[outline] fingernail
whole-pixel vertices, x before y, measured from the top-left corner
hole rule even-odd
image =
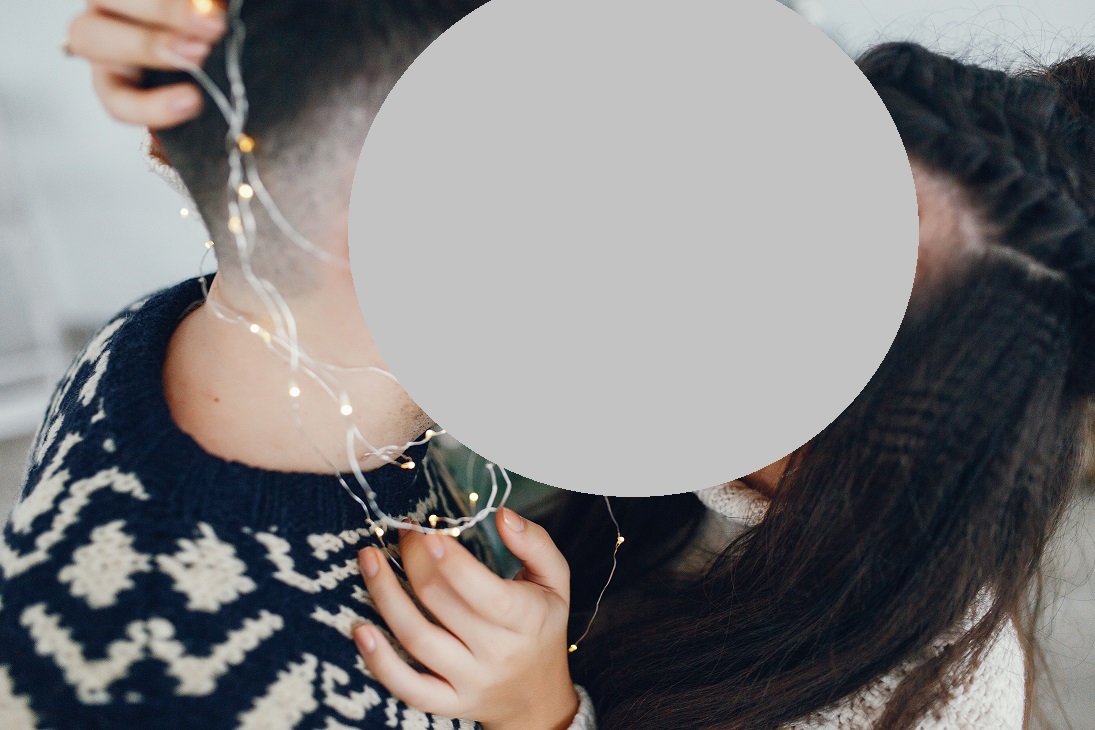
[[[354,633],[355,641],[362,650],[367,653],[371,653],[375,651],[377,644],[375,636],[371,627],[367,624],[363,624],[356,629]]]
[[[508,508],[503,508],[503,520],[508,528],[516,532],[522,532],[525,528],[525,520]]]
[[[190,24],[194,29],[213,36],[218,36],[227,30],[227,19],[223,10],[214,3],[207,0],[195,0],[192,6]]]
[[[189,92],[175,95],[170,102],[170,106],[173,111],[180,113],[190,113],[196,110],[200,104],[201,100],[199,94]]]
[[[434,534],[425,535],[425,541],[428,552],[436,559],[441,559],[443,556],[445,551],[443,541],[438,535]]]
[[[199,62],[205,59],[210,50],[210,46],[204,42],[190,39],[178,39],[173,41],[170,48],[176,54],[194,62]]]
[[[368,578],[372,578],[376,576],[379,571],[379,562],[375,550],[368,548],[362,551],[361,560],[361,566],[363,574]]]

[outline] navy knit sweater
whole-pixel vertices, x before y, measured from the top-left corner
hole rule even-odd
[[[290,729],[395,728],[403,730],[471,729],[475,723],[428,716],[397,701],[367,672],[350,637],[352,626],[362,619],[380,622],[357,571],[356,551],[377,539],[366,530],[363,512],[331,475],[266,471],[211,456],[173,423],[163,393],[162,370],[169,340],[180,319],[202,299],[196,278],[136,303],[110,322],[87,344],[60,383],[32,450],[25,488],[0,538],[0,728],[221,728]],[[465,514],[467,506],[449,489],[427,487],[424,466],[408,471],[389,464],[367,475],[386,512],[425,521],[429,514]],[[422,465],[425,445],[407,452]]]

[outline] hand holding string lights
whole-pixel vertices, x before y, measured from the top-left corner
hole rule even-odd
[[[377,497],[361,468],[360,459],[374,456],[411,470],[417,465],[403,453],[409,447],[424,444],[444,431],[427,430],[423,439],[399,445],[376,447],[361,432],[353,419],[354,407],[338,376],[351,373],[373,373],[399,383],[391,373],[377,366],[343,367],[313,359],[301,346],[296,321],[288,303],[272,282],[255,273],[252,257],[257,240],[255,211],[257,205],[293,246],[324,263],[348,270],[349,262],[315,245],[287,220],[263,183],[254,154],[263,142],[247,133],[248,101],[240,64],[247,29],[241,16],[243,0],[230,0],[227,8],[229,30],[225,40],[225,70],[229,88],[223,92],[198,65],[180,56],[173,60],[178,68],[189,73],[209,95],[228,124],[226,139],[229,172],[228,179],[227,227],[237,250],[243,279],[258,299],[273,325],[265,328],[229,306],[210,297],[203,277],[202,284],[210,311],[221,320],[242,326],[261,340],[267,349],[288,364],[287,394],[294,423],[311,448],[335,473],[342,488],[363,508],[369,528],[382,544],[386,529],[414,530],[423,533],[443,533],[456,537],[502,507],[508,499],[513,485],[506,470],[488,462],[491,486],[486,502],[473,515],[458,517],[430,514],[427,526],[398,521],[380,508]],[[341,475],[341,471],[308,435],[301,419],[302,377],[314,382],[335,405],[346,425],[345,438],[346,460],[366,499],[362,500]],[[624,541],[607,497],[606,504],[617,531],[610,582],[616,566],[616,553]],[[191,0],[198,12],[209,12],[213,7],[212,0]],[[468,499],[479,507],[479,494],[473,491]],[[202,266],[214,244],[208,240]],[[505,486],[500,496],[499,471]],[[581,638],[568,648],[574,652]],[[183,208],[181,215],[188,218],[190,211]],[[359,447],[365,447],[364,457],[358,454]]]

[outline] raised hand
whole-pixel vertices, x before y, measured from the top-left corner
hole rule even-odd
[[[74,18],[69,28],[65,49],[69,54],[85,58],[91,62],[94,88],[105,108],[116,120],[157,129],[175,126],[196,116],[201,110],[202,96],[194,83],[181,83],[150,89],[140,88],[143,69],[177,69],[179,58],[201,65],[213,46],[227,31],[225,10],[215,0],[88,0],[86,10]]]
[[[398,698],[424,712],[479,721],[486,730],[565,730],[580,706],[568,669],[566,632],[569,609],[569,566],[544,529],[504,508],[495,517],[504,544],[525,565],[513,580],[504,580],[489,570],[453,537],[401,530],[400,551],[407,578],[418,600],[440,624],[427,618],[407,593],[380,550],[368,547],[359,554],[360,567],[371,597],[396,640],[430,672],[420,672],[403,660],[376,626],[362,625],[353,635],[369,671]]]

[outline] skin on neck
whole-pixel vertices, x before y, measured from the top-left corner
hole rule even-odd
[[[317,473],[349,472],[346,444],[347,418],[340,413],[340,403],[331,399],[313,380],[302,373],[298,380],[301,430],[293,417],[289,365],[267,348],[261,337],[249,332],[247,326],[219,318],[208,303],[192,311],[180,324],[171,339],[164,368],[165,396],[175,423],[208,452],[219,457],[270,470]],[[361,312],[349,270],[311,256],[306,264],[312,268],[302,274],[314,284],[285,296],[297,325],[301,349],[317,361],[341,367],[372,366],[387,370]],[[343,372],[335,373],[354,408],[351,418],[362,434],[373,446],[404,445],[434,424],[397,383],[377,373]],[[273,320],[240,271],[227,266],[212,282],[209,298],[273,332]],[[348,261],[346,221],[343,215],[316,244]],[[360,443],[355,448],[363,470],[372,470],[387,463]],[[255,248],[270,244],[258,235]]]

